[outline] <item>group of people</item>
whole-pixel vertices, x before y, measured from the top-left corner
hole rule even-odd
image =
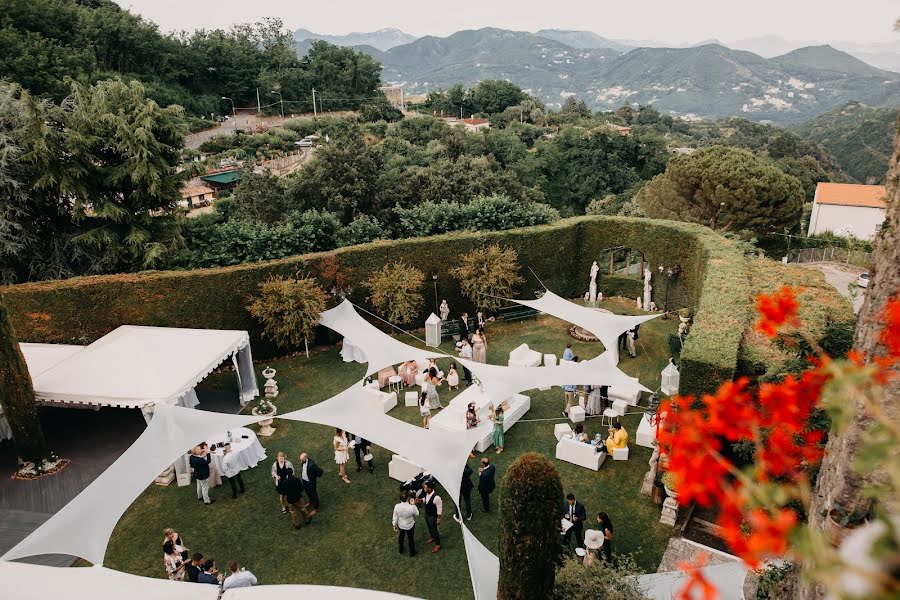
[[[620,350],[627,350],[629,356],[632,358],[636,358],[636,347],[635,343],[639,338],[639,332],[640,324],[636,324],[634,328],[627,331],[621,334],[618,339],[618,346]]]
[[[164,532],[163,550],[164,554],[164,564],[167,575],[170,580],[206,584],[221,585],[223,590],[252,586],[257,584],[257,579],[253,573],[241,567],[237,561],[230,561],[228,573],[220,573],[217,568],[216,563],[212,558],[206,558],[201,552],[196,552],[192,555],[178,532],[168,527]]]
[[[198,500],[202,501],[208,506],[216,501],[211,499],[209,493],[210,486],[219,485],[222,474],[226,477],[230,485],[233,499],[237,499],[239,493],[245,493],[245,485],[241,473],[241,467],[232,460],[233,456],[230,453],[230,446],[226,444],[223,448],[223,457],[224,473],[220,474],[212,463],[212,452],[207,443],[203,442],[191,450],[189,462],[195,480]]]
[[[577,423],[573,431],[573,439],[578,441],[596,446],[597,452],[604,452],[611,455],[615,449],[623,449],[628,447],[628,434],[617,418],[608,428],[608,435],[605,440],[601,440],[601,436],[598,432],[593,440],[585,431],[583,423]]]
[[[563,527],[563,544],[565,549],[572,550],[572,541],[576,551],[580,548],[585,550],[584,564],[591,564],[601,550],[605,560],[612,560],[612,549],[613,527],[611,520],[606,512],[599,512],[596,517],[597,529],[585,531],[584,526],[587,519],[587,513],[583,504],[577,500],[574,494],[569,493],[563,506],[563,520],[568,523]]]
[[[308,524],[312,522],[312,517],[318,512],[320,504],[317,489],[317,481],[324,473],[323,469],[316,464],[305,452],[300,454],[300,470],[296,471],[292,462],[286,458],[284,452],[279,451],[271,469],[271,474],[279,500],[280,509],[283,514],[290,513],[292,526],[296,529],[300,529],[303,524]]]

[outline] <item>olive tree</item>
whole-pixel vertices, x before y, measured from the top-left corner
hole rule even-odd
[[[504,298],[512,297],[516,285],[525,282],[519,274],[520,266],[517,260],[518,256],[514,249],[495,244],[474,249],[462,256],[459,266],[451,269],[450,273],[458,282],[464,296],[475,305],[490,309],[497,309],[505,304]]]
[[[247,306],[248,311],[262,323],[265,336],[282,348],[298,347],[302,341],[308,358],[308,339],[314,335],[321,314],[326,308],[326,294],[318,285],[315,279],[301,277],[289,278],[274,276],[259,285],[260,294],[252,298]]]

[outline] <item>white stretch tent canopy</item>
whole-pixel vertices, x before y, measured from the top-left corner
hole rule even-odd
[[[522,300],[510,299],[509,301],[530,307],[542,312],[556,317],[583,328],[597,336],[603,344],[607,352],[611,353],[618,358],[618,337],[623,333],[646,321],[659,317],[662,314],[639,315],[635,316],[619,315],[576,304],[557,295],[547,289],[539,300]]]
[[[264,585],[245,588],[236,588],[225,591],[222,596],[222,600],[295,600],[299,599],[312,600],[416,600],[414,597],[386,592],[356,588],[329,586],[307,585]]]
[[[398,364],[410,360],[425,361],[429,358],[441,358],[447,356],[443,353],[424,350],[410,346],[382,332],[359,315],[350,300],[345,300],[334,308],[322,313],[319,323],[341,334],[363,353],[368,361],[367,376],[372,374],[387,366]]]
[[[231,356],[236,364],[242,404],[259,394],[249,343],[249,334],[245,331],[171,328],[135,326],[121,326],[88,346],[83,347],[25,344],[21,346],[32,376],[36,397],[39,402],[150,409],[157,404],[174,404],[189,394],[195,386],[225,360]]]

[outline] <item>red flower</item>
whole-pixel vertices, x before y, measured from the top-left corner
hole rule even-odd
[[[900,297],[896,297],[888,301],[884,313],[883,319],[885,324],[881,336],[881,342],[887,351],[889,356],[895,359],[900,359]]]
[[[677,566],[688,575],[687,581],[682,589],[677,593],[676,600],[716,600],[719,596],[718,592],[714,585],[706,579],[701,569],[706,565],[708,556],[705,552],[697,555],[693,564],[681,562]]]
[[[768,337],[775,337],[781,327],[786,324],[799,326],[800,322],[798,316],[799,304],[794,295],[794,290],[788,286],[784,286],[778,291],[770,295],[760,294],[757,298],[756,308],[761,317],[756,325],[756,329]]]

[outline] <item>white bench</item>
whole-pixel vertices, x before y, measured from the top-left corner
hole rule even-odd
[[[396,392],[382,392],[379,390],[375,390],[367,386],[365,389],[366,394],[385,414],[397,405],[397,396]]]
[[[423,468],[399,455],[394,454],[388,465],[388,469],[389,477],[401,482],[405,482],[413,478],[423,472]]]
[[[509,353],[508,366],[516,366],[533,367],[540,366],[542,358],[541,353],[530,349],[528,345],[523,343],[519,346]]]
[[[606,452],[597,452],[596,447],[592,445],[577,441],[569,437],[564,437],[558,441],[556,448],[556,458],[586,468],[597,471],[606,459]]]

